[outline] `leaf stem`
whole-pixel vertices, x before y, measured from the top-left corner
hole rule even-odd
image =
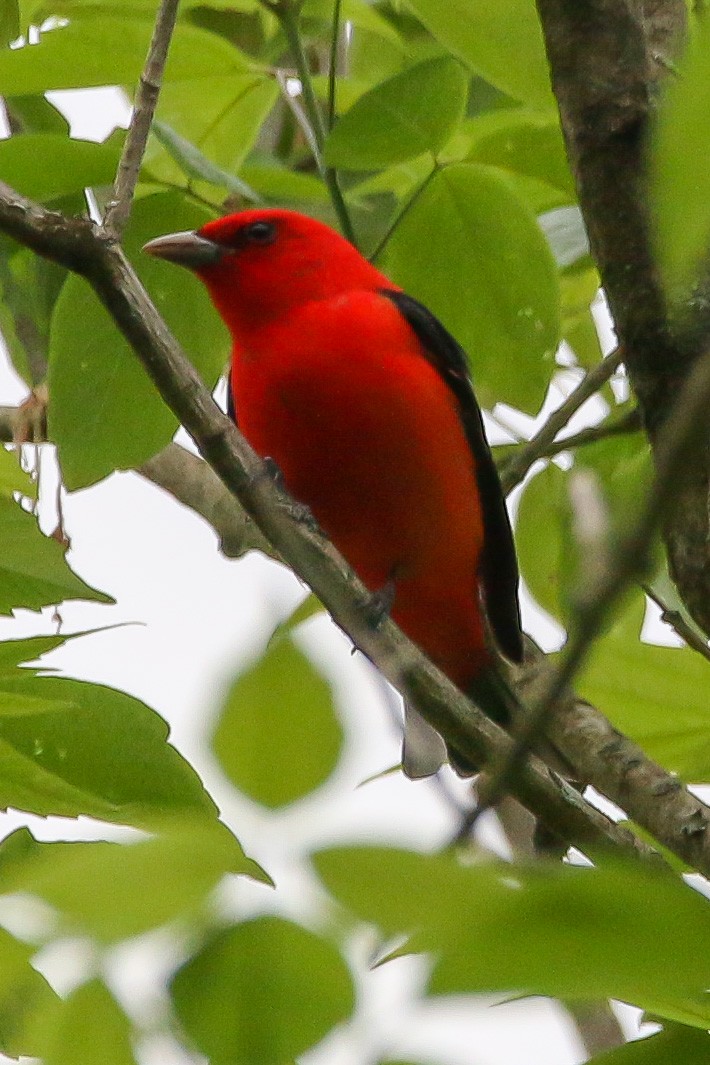
[[[348,210],[338,183],[336,172],[324,164],[323,149],[327,133],[324,118],[316,97],[300,30],[298,17],[301,4],[300,0],[281,0],[276,4],[268,6],[279,20],[287,38],[301,86],[303,106],[312,129],[314,143],[312,147],[315,161],[327,187],[343,234],[350,242],[356,245],[354,232]]]
[[[383,252],[398,226],[423,193],[435,175],[440,171],[441,166],[435,159],[431,170],[415,190],[408,201],[404,204],[395,216],[374,250],[369,257],[374,264]]]

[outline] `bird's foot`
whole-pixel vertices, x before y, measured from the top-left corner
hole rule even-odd
[[[371,594],[366,607],[366,614],[368,623],[376,631],[390,615],[395,598],[395,582],[393,578],[389,578],[381,588]]]

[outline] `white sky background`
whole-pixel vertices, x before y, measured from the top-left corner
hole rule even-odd
[[[351,656],[348,641],[325,618],[312,621],[303,632],[303,645],[335,685],[347,733],[346,753],[334,776],[317,795],[280,813],[266,813],[237,795],[221,775],[205,743],[210,722],[239,666],[260,652],[277,621],[288,615],[305,591],[286,569],[253,554],[237,563],[220,557],[214,534],[203,522],[134,474],[121,474],[64,499],[64,522],[72,543],[68,561],[84,579],[115,597],[115,607],[70,602],[61,608],[63,632],[122,625],[69,643],[51,655],[51,665],[68,674],[118,687],[144,700],[171,723],[171,739],[199,771],[248,854],[264,865],[280,886],[277,894],[243,880],[223,890],[219,903],[234,915],[277,906],[294,917],[307,916],[313,903],[312,884],[300,858],[301,848],[345,841],[379,840],[418,847],[433,847],[448,840],[452,827],[450,806],[435,782],[412,783],[397,775],[358,788],[361,781],[399,760],[399,732],[381,697],[380,683],[362,656]],[[572,1025],[558,1005],[538,999],[489,1008],[490,1000],[451,1000],[411,1005],[425,975],[422,961],[403,959],[369,974],[362,989],[362,1008],[354,1025],[302,1060],[310,1065],[366,1065],[374,1047],[385,1056],[462,1065],[572,1065],[585,1059]],[[108,976],[125,1006],[144,1018],[161,1005],[161,975],[171,967],[170,942],[161,934],[139,949],[123,947],[117,952]],[[102,140],[115,123],[126,123],[129,112],[116,89],[48,94],[71,117],[73,135]],[[1,835],[27,823],[39,838],[96,838],[105,828],[87,820],[43,819],[9,813],[2,816]],[[70,989],[86,973],[87,945],[75,942],[43,955],[42,966],[60,991]],[[0,623],[0,639],[53,631],[51,610],[40,616],[26,612]],[[157,1037],[141,1049],[143,1065],[186,1065],[199,1059],[186,1057],[171,1043]],[[26,390],[6,363],[0,366],[0,404],[18,403]],[[557,630],[526,602],[526,623],[548,647],[557,643]],[[51,456],[42,459],[42,484],[51,499],[54,474]],[[27,911],[4,909],[2,922],[16,932]],[[623,1014],[630,1031],[636,1031],[636,1013],[627,1008]]]

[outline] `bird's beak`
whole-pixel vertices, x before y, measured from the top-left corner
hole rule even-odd
[[[150,241],[144,245],[142,250],[148,254],[195,270],[218,262],[227,249],[193,231],[185,231],[159,237]]]

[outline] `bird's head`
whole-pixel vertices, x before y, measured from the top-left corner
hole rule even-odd
[[[393,287],[387,279],[361,256],[349,242],[325,224],[295,212],[278,209],[252,209],[209,222],[197,231],[181,232],[156,238],[144,246],[145,253],[191,268],[206,285],[220,314],[236,332],[271,321],[299,304],[333,297],[353,289]]]

